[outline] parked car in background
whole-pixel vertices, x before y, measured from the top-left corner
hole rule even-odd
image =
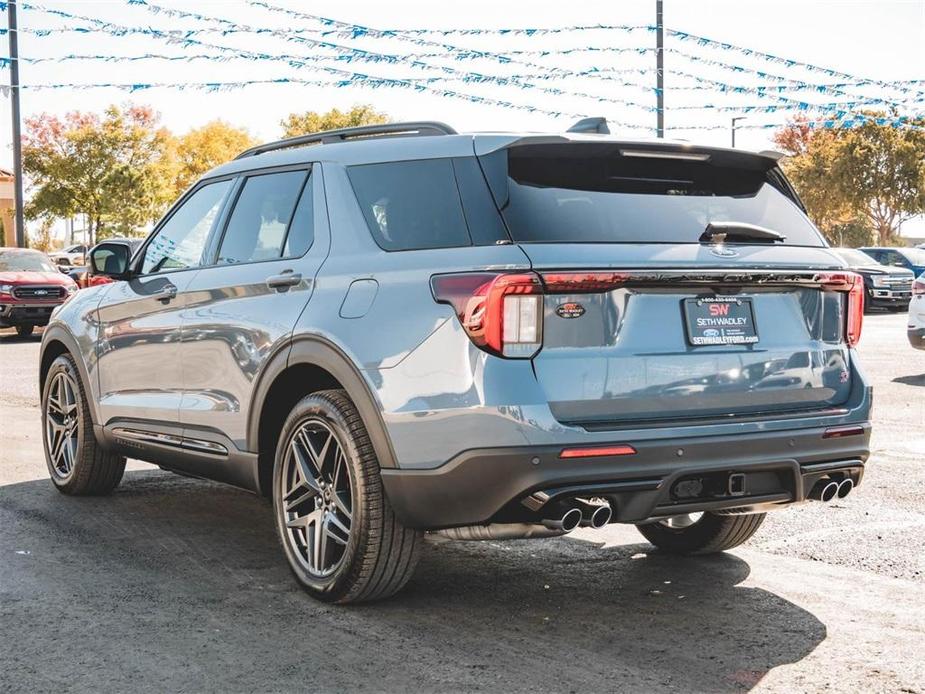
[[[82,265],[67,270],[67,275],[77,283],[80,288],[85,288],[108,283],[114,281],[106,275],[95,273],[91,265]],[[106,240],[128,244],[133,255],[144,240],[143,238],[114,238]]]
[[[74,281],[59,271],[45,254],[36,250],[2,247],[0,251],[0,327],[14,327],[20,336],[29,336],[36,326],[46,325],[54,308],[61,304],[79,288]]]
[[[925,250],[917,248],[903,247],[863,247],[859,249],[869,255],[881,264],[910,270],[916,278],[925,271]]]
[[[105,494],[119,485],[127,457],[155,462],[163,468],[234,484],[269,496],[283,551],[298,582],[320,600],[345,603],[388,597],[409,581],[426,531],[454,540],[492,540],[556,536],[613,522],[635,524],[645,538],[668,554],[709,554],[736,547],[756,533],[768,511],[847,496],[861,480],[869,454],[871,393],[855,352],[863,324],[863,283],[827,245],[772,155],[668,141],[629,141],[607,135],[510,133],[460,134],[440,123],[392,123],[319,133],[256,147],[208,173],[184,194],[134,255],[125,243],[103,242],[90,253],[94,271],[118,281],[82,291],[57,312],[43,337],[39,373],[46,461],[53,485],[65,495]]]
[[[908,332],[908,338],[911,345],[915,348],[925,350],[925,274],[921,274],[913,283],[913,297],[909,307]]]
[[[54,264],[61,266],[76,266],[85,264],[87,250],[87,246],[83,244],[75,244],[67,247],[59,251],[55,251],[47,254]]]
[[[909,303],[912,293],[912,284],[915,276],[911,270],[880,264],[873,257],[858,249],[848,248],[835,248],[834,250],[847,264],[850,269],[863,277],[865,289],[865,311],[874,308],[884,308],[890,310],[905,310]]]

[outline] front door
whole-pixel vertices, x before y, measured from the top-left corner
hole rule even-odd
[[[303,167],[246,176],[240,181],[222,234],[215,233],[210,265],[199,271],[188,288],[189,298],[183,310],[183,381],[185,389],[181,404],[180,419],[187,439],[209,438],[201,432],[214,429],[228,437],[237,448],[245,450],[248,417],[253,388],[270,355],[285,345],[312,292],[316,273],[326,255],[329,243],[322,185],[316,183],[321,171]]]
[[[180,348],[181,314],[189,299],[189,288],[199,269],[209,235],[220,214],[223,203],[232,186],[232,180],[224,180],[199,186],[176,206],[153,234],[133,268],[138,273],[132,280],[115,283],[105,294],[99,308],[99,340],[97,348],[102,423],[106,425],[118,420],[176,424],[183,387]]]

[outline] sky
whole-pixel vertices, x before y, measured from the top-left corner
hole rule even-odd
[[[460,131],[497,130],[563,131],[582,115],[608,117],[613,131],[631,137],[654,137],[655,69],[654,33],[644,30],[591,30],[525,35],[414,34],[424,45],[403,40],[320,33],[322,24],[259,7],[245,0],[147,0],[147,6],[116,0],[101,2],[20,1],[22,109],[25,118],[77,110],[100,111],[112,103],[152,104],[163,123],[178,134],[217,118],[245,127],[263,141],[281,136],[280,120],[292,111],[345,109],[356,103],[370,103],[396,120],[443,120]],[[820,66],[881,83],[925,79],[925,0],[664,0],[665,27]],[[816,104],[860,99],[899,102],[902,114],[925,113],[925,82],[902,91],[879,84],[850,88],[850,93],[787,92],[778,96],[722,93],[715,83],[748,87],[781,85],[781,81],[753,74],[759,69],[778,77],[832,85],[849,81],[792,65],[782,65],[668,36],[666,40],[666,136],[709,144],[730,144],[730,118],[742,114],[741,108],[807,101]],[[366,26],[391,29],[558,28],[591,25],[645,26],[654,23],[655,0],[500,2],[496,0],[469,0],[453,3],[413,0],[367,2],[267,0],[268,4]],[[70,87],[43,91],[38,85],[236,82],[282,78],[324,83],[262,85],[211,92],[162,87],[129,93],[115,88]],[[793,112],[780,110],[770,113],[749,113],[737,133],[737,146],[758,150],[772,148],[772,130],[757,126],[782,124]],[[421,90],[361,86],[333,87],[330,83],[344,71],[391,79],[442,78]],[[224,27],[273,29],[280,33],[197,33],[190,36],[198,45],[138,34],[112,35],[118,26],[170,31]],[[12,161],[8,96],[0,96],[0,166],[9,167]],[[345,50],[358,48],[372,55],[430,54],[414,63],[406,58],[397,63],[343,61]],[[61,18],[39,8],[53,9],[109,23],[110,32],[57,32],[41,37],[34,30],[97,27],[88,20]],[[115,61],[28,62],[32,59],[76,55],[121,56]],[[446,54],[457,47],[494,53],[488,59],[456,60]],[[153,12],[157,7],[198,13],[224,22],[198,20]],[[514,76],[515,85],[462,81],[474,73],[500,78]],[[183,61],[125,59],[146,54],[184,57]],[[254,53],[293,57],[298,67],[283,60],[253,60]],[[925,234],[921,219],[906,233]],[[217,56],[224,60],[184,59],[199,55]],[[513,63],[499,64],[498,54],[515,58]],[[471,97],[506,103],[473,103]],[[346,48],[318,46],[319,40]],[[468,97],[447,96],[448,89]],[[8,69],[0,78],[8,83]]]

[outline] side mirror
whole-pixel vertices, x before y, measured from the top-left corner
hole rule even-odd
[[[90,251],[90,266],[93,275],[105,276],[115,280],[126,279],[129,273],[129,264],[132,254],[131,247],[127,243],[116,241],[99,243]]]

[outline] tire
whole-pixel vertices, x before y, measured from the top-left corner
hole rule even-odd
[[[58,490],[66,495],[105,495],[111,493],[121,481],[125,466],[125,458],[104,450],[96,440],[85,389],[73,359],[68,353],[55,358],[47,374],[42,396],[42,437],[47,467],[52,480]]]
[[[22,338],[28,337],[32,335],[34,330],[34,325],[17,325],[16,328],[17,335]]]
[[[638,530],[651,543],[661,550],[672,554],[709,554],[721,552],[738,546],[750,539],[762,524],[766,514],[730,515],[722,515],[706,512],[698,520],[685,527],[671,527],[665,522],[660,522],[637,525]]]
[[[343,390],[325,390],[308,395],[295,405],[284,424],[275,456],[273,483],[273,505],[279,539],[295,577],[308,593],[319,600],[343,604],[384,599],[398,592],[411,577],[418,561],[423,532],[403,527],[397,520],[384,492],[377,459],[366,429],[355,406]]]

